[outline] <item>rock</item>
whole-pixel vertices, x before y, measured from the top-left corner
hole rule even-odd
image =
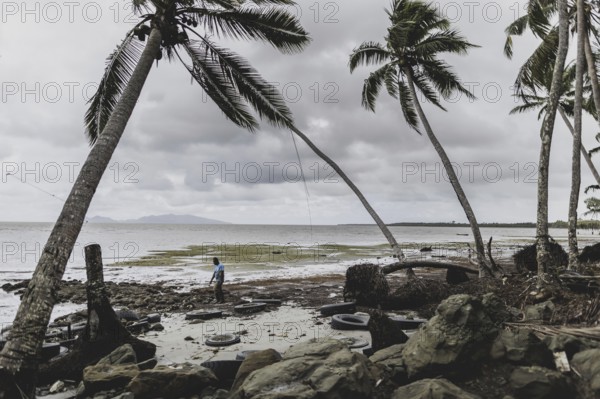
[[[127,389],[133,393],[137,399],[160,397],[169,398],[177,398],[200,392],[206,387],[217,385],[218,381],[213,372],[206,368],[199,366],[188,364],[182,364],[174,368],[162,365],[156,366],[154,369],[141,371],[128,385]]]
[[[246,358],[242,363],[236,375],[234,382],[231,388],[232,392],[236,391],[250,374],[254,371],[270,365],[280,361],[282,357],[280,353],[272,349],[268,349],[263,351],[255,352],[248,354]]]
[[[133,348],[130,344],[124,344],[116,349],[108,355],[101,359],[97,364],[98,365],[108,364],[108,365],[131,364],[137,364],[137,359],[136,354]]]
[[[490,354],[493,359],[498,360],[504,358],[512,363],[522,365],[539,365],[545,367],[553,367],[553,357],[552,353],[544,343],[530,330],[523,329],[513,330],[502,330],[492,345]]]
[[[397,389],[393,394],[392,399],[477,399],[481,399],[480,397],[466,392],[449,381],[445,379],[423,379]]]
[[[555,309],[555,305],[550,301],[546,301],[538,304],[527,306],[525,310],[525,320],[530,321],[548,321],[552,318]]]
[[[152,331],[163,331],[165,329],[163,325],[160,323],[154,323],[149,326],[149,330]]]
[[[183,339],[186,341],[193,341],[194,339],[194,338],[190,336],[187,336]]]
[[[573,397],[572,392],[564,376],[559,372],[538,366],[533,366],[529,367],[519,367],[514,370],[510,377],[510,384],[514,390],[515,397],[518,399],[561,399]]]
[[[50,387],[48,392],[51,394],[60,392],[64,389],[65,385],[63,381],[58,380]]]
[[[466,272],[461,270],[450,268],[448,268],[446,274],[446,282],[451,285],[455,285],[466,282],[470,281],[470,280]]]
[[[323,398],[332,399],[367,399],[372,397],[376,382],[380,377],[380,370],[371,363],[364,355],[351,351],[340,341],[332,339],[316,340],[312,339],[293,346],[286,352],[281,361],[255,371],[248,376],[241,386],[230,398],[235,399],[250,399],[254,398],[267,399],[281,399],[286,398],[309,399]]]
[[[228,391],[223,389],[217,389],[213,387],[208,387],[201,392],[199,398],[202,399],[227,399],[231,396],[230,395]]]
[[[596,395],[600,395],[600,349],[589,349],[574,355],[572,360],[571,365],[581,376],[585,380],[587,381],[591,389]]]
[[[137,364],[138,368],[141,370],[146,370],[154,368],[157,364],[158,362],[156,357],[152,358],[151,358],[143,362]]]
[[[376,352],[368,359],[372,362],[387,368],[390,372],[391,377],[393,381],[399,384],[405,384],[407,379],[407,374],[402,355],[402,351],[405,345],[403,344],[398,344],[386,348]]]
[[[468,295],[453,295],[439,305],[433,318],[409,338],[402,351],[403,360],[409,379],[431,377],[446,373],[450,374],[465,373],[476,367],[479,361],[487,357],[492,343],[500,331],[501,315],[505,314],[491,295],[484,301]]]
[[[516,267],[519,272],[523,272],[530,271],[537,272],[537,243],[526,247],[512,256]],[[564,249],[558,244],[552,240],[549,246],[550,257],[548,266],[554,269],[561,266],[566,266],[568,262],[568,255]]]
[[[394,345],[404,343],[409,339],[399,325],[393,321],[384,313],[375,309],[374,311],[370,312],[370,316],[368,324],[368,328],[371,336],[371,346],[375,352],[388,347]]]
[[[86,367],[83,372],[83,382],[85,390],[85,394],[89,395],[96,392],[117,388],[121,388],[125,386],[135,377],[140,373],[139,368],[134,364],[120,364],[116,365],[101,363]]]
[[[600,348],[600,342],[588,339],[565,334],[560,334],[553,336],[549,336],[544,339],[544,343],[548,346],[549,350],[553,352],[558,352],[565,351],[569,360],[577,353],[589,349]]]

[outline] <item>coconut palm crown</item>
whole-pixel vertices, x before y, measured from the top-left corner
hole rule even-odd
[[[141,19],[125,36],[124,40],[108,58],[106,68],[96,93],[91,99],[85,117],[86,133],[91,144],[95,143],[106,124],[130,79],[143,51],[145,39],[153,29],[159,29],[161,34],[161,44],[155,60],[181,61],[191,76],[220,108],[227,118],[239,126],[254,131],[259,125],[249,109],[254,109],[259,116],[276,126],[289,127],[292,122],[292,115],[281,97],[246,60],[228,49],[218,46],[212,39],[222,37],[243,40],[257,40],[269,43],[283,53],[300,52],[311,40],[296,18],[282,6],[294,4],[292,0],[180,0],[133,0],[134,9]]]
[[[473,100],[473,94],[463,86],[459,79],[448,64],[439,57],[445,53],[465,55],[469,49],[477,46],[469,42],[456,30],[450,28],[450,21],[439,13],[434,6],[417,0],[393,0],[390,10],[386,10],[391,23],[384,45],[376,42],[364,42],[354,50],[350,56],[349,66],[352,73],[359,65],[371,65],[384,64],[380,68],[371,73],[364,83],[362,94],[362,104],[365,108],[374,112],[376,100],[383,85],[389,94],[400,101],[404,117],[409,125],[418,132],[418,119],[406,80],[406,74],[411,73],[416,87],[429,102],[444,110],[439,97],[447,99],[458,92]]]

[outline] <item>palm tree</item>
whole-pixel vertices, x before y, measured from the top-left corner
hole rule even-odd
[[[508,36],[503,52],[510,58],[512,54],[512,35],[522,35],[528,26],[534,35],[542,38],[542,43],[520,69],[516,82],[517,92],[521,93],[526,87],[533,88],[543,86],[545,77],[550,69],[552,76],[547,108],[541,130],[541,142],[538,169],[538,207],[537,212],[536,235],[538,274],[538,285],[541,286],[547,278],[549,258],[548,209],[548,196],[549,162],[553,130],[561,94],[563,73],[569,45],[569,12],[567,0],[531,0],[528,4],[528,13],[511,24],[507,29]],[[553,27],[550,22],[550,17],[558,11],[559,22],[557,27]]]
[[[443,147],[435,135],[418,100],[416,90],[434,105],[444,110],[438,95],[445,99],[458,92],[470,98],[475,98],[461,83],[448,64],[439,58],[440,53],[463,54],[476,45],[470,43],[455,30],[451,29],[449,20],[440,15],[433,5],[417,0],[393,0],[391,10],[386,10],[391,23],[385,45],[375,42],[365,42],[355,49],[350,56],[349,66],[352,73],[359,65],[383,64],[365,80],[362,96],[362,104],[365,108],[374,112],[376,100],[383,85],[387,89],[389,95],[399,100],[404,117],[409,126],[420,133],[418,125],[419,120],[440,158],[460,203],[468,219],[474,236],[480,275],[491,275],[492,272],[486,262],[483,242],[476,218],[448,157]]]
[[[181,59],[188,72],[218,105],[227,118],[239,126],[253,131],[258,124],[250,111],[248,105],[257,111],[258,115],[277,126],[287,126],[292,118],[284,102],[246,61],[234,53],[218,46],[210,39],[210,35],[268,42],[283,53],[292,53],[302,50],[309,42],[308,36],[296,18],[278,6],[292,3],[288,0],[251,0],[243,3],[252,3],[259,7],[242,7],[238,0],[134,0],[133,5],[137,13],[146,12],[109,58],[107,68],[85,118],[87,135],[94,144],[68,197],[46,244],[30,282],[23,296],[8,340],[0,354],[0,398],[34,397],[37,368],[37,359],[66,264],[82,226],[94,193],[123,133],[154,62],[166,56],[168,60]],[[183,60],[183,56],[188,56],[188,64]],[[196,32],[199,25],[204,33]]]

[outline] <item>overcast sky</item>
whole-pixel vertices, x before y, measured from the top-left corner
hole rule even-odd
[[[210,102],[180,64],[162,61],[152,70],[130,122],[93,201],[88,216],[104,216],[122,220],[152,214],[190,214],[237,223],[272,224],[309,224],[305,185],[299,180],[297,159],[290,133],[265,125],[254,135],[235,126]],[[347,65],[349,53],[363,41],[382,41],[388,24],[386,13],[387,0],[301,0],[293,11],[312,36],[312,43],[302,54],[282,55],[265,43],[224,43],[248,59],[287,99],[298,126],[349,175],[386,222],[417,221],[467,221],[429,140],[406,127],[398,103],[382,92],[374,115],[360,107],[361,84],[372,68],[360,68],[351,75]],[[88,2],[2,2],[0,33],[0,69],[2,98],[0,124],[2,175],[0,202],[0,221],[54,221],[89,150],[82,123],[87,101],[102,76],[105,60],[133,24],[127,1]],[[470,85],[478,100],[473,102],[464,97],[445,104],[448,113],[424,104],[433,128],[452,161],[458,165],[463,187],[480,222],[535,221],[537,164],[539,153],[539,122],[536,114],[508,116],[515,103],[511,88],[518,69],[537,41],[531,37],[516,39],[514,60],[503,57],[504,28],[522,12],[517,1],[441,1],[436,4],[472,42],[481,46],[467,56],[447,58],[463,81]],[[297,143],[307,181],[312,224],[369,223],[373,222],[355,196],[303,142]],[[557,120],[551,165],[550,220],[567,219],[570,178],[571,139],[561,120]],[[583,142],[592,148],[597,125],[586,119]],[[592,185],[592,178],[584,163],[582,186]]]

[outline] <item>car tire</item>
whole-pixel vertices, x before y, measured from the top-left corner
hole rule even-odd
[[[356,302],[346,302],[344,303],[340,303],[325,305],[318,309],[323,316],[332,316],[338,314],[350,314],[356,312]]]
[[[333,316],[332,315],[331,325],[333,329],[340,330],[367,330],[368,328],[369,316],[359,316],[351,314],[338,314]]]
[[[403,330],[414,330],[420,328],[420,326],[428,321],[427,319],[407,319],[406,317],[402,316],[394,316],[390,318],[390,319]]]
[[[185,318],[185,320],[208,320],[210,319],[222,317],[223,312],[221,311],[211,311],[197,310],[199,311],[194,311],[186,313]]]
[[[266,308],[267,304],[263,302],[250,302],[252,303],[247,303],[235,306],[234,309],[236,312],[244,314],[255,313],[262,311]]]
[[[239,336],[234,334],[230,334],[226,333],[228,334],[223,334],[215,335],[206,339],[205,342],[206,345],[216,347],[227,346],[235,344],[241,341]]]
[[[344,343],[348,346],[349,349],[353,349],[364,348],[368,346],[369,346],[369,342],[366,340],[361,338],[351,337],[334,337],[334,339],[338,340]]]
[[[131,310],[127,309],[120,309],[115,311],[117,318],[122,319],[128,321],[136,321],[140,319],[140,316],[135,312]]]

